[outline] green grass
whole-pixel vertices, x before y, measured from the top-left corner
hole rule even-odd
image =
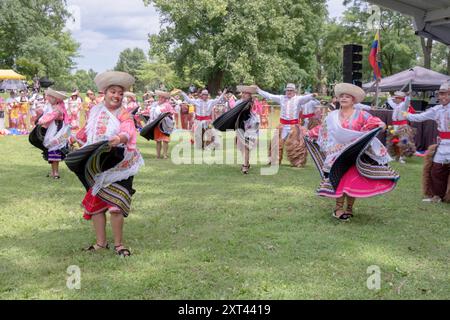
[[[39,151],[29,144],[26,137],[0,137],[0,299],[450,299],[450,276],[448,267],[450,262],[450,208],[448,204],[422,204],[420,186],[422,159],[414,158],[405,166],[395,165],[402,177],[396,190],[384,196],[356,201],[355,219],[348,223],[341,223],[331,218],[332,200],[315,196],[314,191],[319,182],[319,175],[310,159],[306,168],[298,169],[283,165],[276,176],[259,176],[259,166],[252,166],[250,176],[242,176],[237,165],[174,165],[170,160],[156,160],[154,144],[141,139],[137,142],[147,164],[135,179],[136,194],[133,199],[133,209],[125,224],[125,243],[132,250],[133,256],[123,260],[111,252],[85,253],[80,249],[95,242],[91,223],[83,220],[80,202],[84,194],[80,183],[63,163],[61,172],[62,180],[55,181],[45,177],[50,167],[42,159]],[[66,288],[67,268],[71,265],[79,266],[82,273],[81,290],[70,290]],[[366,288],[367,268],[375,264],[381,268],[381,290],[375,291]],[[112,239],[108,223],[108,240]]]

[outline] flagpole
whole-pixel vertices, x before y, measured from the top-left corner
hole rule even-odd
[[[377,32],[378,34],[378,46],[377,59],[377,63],[378,65],[381,61],[381,38],[380,27],[379,27]],[[376,103],[375,107],[378,109],[379,101],[379,84],[381,80],[377,75],[376,80]],[[380,69],[380,73],[381,75],[381,71]]]
[[[376,88],[375,103],[375,108],[378,109],[379,99],[379,82],[377,78],[376,82],[376,86],[375,90]]]

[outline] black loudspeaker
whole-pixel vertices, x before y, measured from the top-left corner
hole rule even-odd
[[[349,45],[344,45],[343,50],[343,78],[344,82],[353,84],[362,87],[362,54],[363,48],[361,45],[351,44],[347,44]]]
[[[429,104],[425,101],[421,100],[412,100],[411,103],[412,106],[415,111],[425,111],[427,109],[428,105]]]

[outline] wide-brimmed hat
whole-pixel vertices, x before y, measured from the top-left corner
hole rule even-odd
[[[450,92],[450,82],[444,82],[440,87],[439,92],[442,93],[446,93]]]
[[[107,71],[96,76],[94,80],[99,90],[104,92],[109,86],[116,85],[122,87],[125,91],[129,91],[130,87],[135,83],[135,79],[129,74],[124,72],[114,71]]]
[[[124,93],[124,97],[131,97],[136,98],[136,95],[132,92],[128,91]]]
[[[246,93],[255,94],[257,93],[257,86],[255,85],[245,86],[247,85],[238,85],[237,87],[237,91],[242,93]]]
[[[47,96],[51,96],[60,100],[64,100],[68,98],[68,95],[67,97],[66,93],[54,90],[52,88],[48,88],[45,92],[46,97]]]
[[[170,98],[170,93],[168,92],[157,90],[156,89],[155,94],[156,96],[161,97]]]
[[[208,90],[205,89],[201,91],[201,95],[208,95],[209,97],[209,93]]]
[[[297,91],[296,88],[295,84],[291,83],[288,83],[285,88],[284,91],[290,90]]]
[[[405,98],[406,96],[407,95],[403,92],[401,91],[397,91],[394,93],[394,97]]]
[[[338,98],[341,94],[346,94],[350,95],[354,97],[356,103],[361,103],[364,99],[366,95],[366,94],[363,89],[355,85],[347,83],[340,83],[335,85],[335,94]]]

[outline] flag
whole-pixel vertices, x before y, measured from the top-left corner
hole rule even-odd
[[[381,50],[380,35],[378,30],[375,36],[375,38],[372,44],[371,50],[369,56],[369,62],[372,67],[374,71],[374,76],[375,80],[377,80],[381,79],[381,57],[380,59]]]

